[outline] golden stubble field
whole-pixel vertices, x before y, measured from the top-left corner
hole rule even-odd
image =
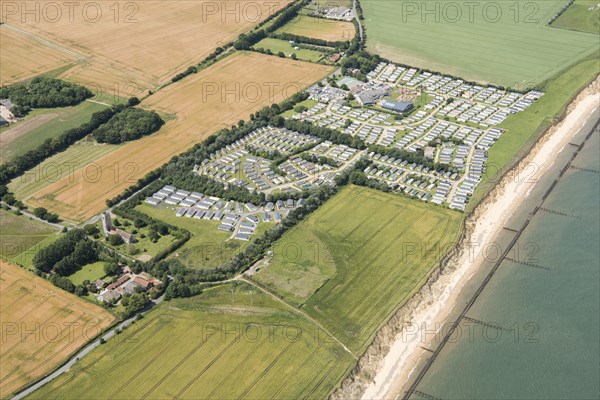
[[[286,5],[290,0],[272,0],[266,1],[244,0],[211,1],[205,0],[145,0],[141,1],[71,2],[29,1],[7,2],[2,8],[2,22],[31,33],[36,36],[77,53],[82,59],[77,65],[62,74],[63,78],[75,81],[121,97],[139,96],[148,90],[168,81],[172,76],[203,59],[217,47],[227,43]]]
[[[105,200],[115,196],[150,171],[162,165],[175,155],[181,153],[220,129],[236,123],[241,119],[247,119],[251,113],[265,106],[279,102],[322,78],[332,71],[332,67],[249,52],[237,52],[216,64],[160,91],[143,102],[142,106],[171,117],[159,132],[126,144],[98,159],[90,159],[85,167],[56,182],[50,182],[44,187],[42,182],[38,191],[24,200],[30,205],[36,207],[40,206],[56,212],[63,217],[75,221],[84,221],[105,208]]]
[[[0,55],[0,85],[9,84],[14,83],[22,79],[26,79],[61,67],[75,61],[76,57],[49,45],[43,43],[27,35],[12,29],[4,25],[0,25],[0,42],[1,46]]]
[[[330,20],[302,15],[289,22],[277,31],[280,32],[309,37],[329,41],[348,41],[353,39],[355,35],[355,28],[353,23],[344,21]]]
[[[0,347],[0,356],[2,363],[0,370],[0,398],[8,398],[10,394],[31,383],[51,371],[67,359],[66,358],[87,342],[93,339],[103,330],[111,325],[117,319],[105,310],[57,288],[47,281],[34,275],[30,272],[7,262],[0,261],[0,322],[2,326],[2,341]]]

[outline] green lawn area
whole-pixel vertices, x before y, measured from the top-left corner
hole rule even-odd
[[[316,100],[311,99],[307,99],[297,104],[294,108],[298,107],[299,106],[304,106],[308,109],[312,108],[312,107],[318,103]],[[293,110],[295,109],[291,109],[281,114],[284,118],[288,118],[292,116],[298,114]]]
[[[552,28],[545,24],[565,2],[564,0],[550,0],[498,2],[491,1],[477,2],[470,13],[467,3],[453,2],[448,3],[429,0],[414,3],[370,0],[363,0],[361,4],[364,11],[367,36],[367,49],[384,57],[401,63],[451,74],[465,79],[488,82],[493,84],[521,88],[538,84],[550,78],[560,71],[582,59],[598,48],[598,35]],[[435,10],[427,15],[426,10]]]
[[[265,38],[256,44],[253,48],[258,49],[262,48],[271,50],[273,54],[277,55],[281,51],[288,57],[292,54],[296,54],[297,58],[301,60],[315,62],[320,61],[328,54],[317,51],[299,48],[300,49],[296,49],[288,42],[283,40],[271,38]]]
[[[364,350],[381,324],[419,289],[431,271],[459,233],[462,214],[446,209],[362,187],[351,186],[344,189],[301,223],[286,233],[273,247],[273,261],[253,276],[255,280],[312,316],[352,350],[358,353]]]
[[[43,143],[46,139],[59,137],[66,130],[77,127],[89,121],[93,113],[100,111],[106,108],[104,105],[87,101],[85,101],[73,107],[34,110],[22,120],[0,131],[0,143],[2,150],[0,153],[0,162],[4,163],[37,147]]]
[[[499,126],[507,130],[491,148],[488,153],[487,171],[482,178],[482,182],[477,187],[467,207],[467,211],[473,210],[477,204],[497,182],[502,173],[509,168],[526,153],[543,132],[560,116],[572,98],[600,72],[600,62],[596,53],[568,70],[564,71],[556,77],[545,84],[544,89],[545,95],[526,111],[512,115]]]
[[[33,394],[31,398],[128,398],[231,399],[237,398],[268,399],[327,398],[352,366],[354,360],[340,345],[318,330],[306,319],[252,286],[244,283],[240,285],[225,285],[205,290],[201,295],[192,298],[172,300],[151,311],[145,318],[95,350],[65,373]]]
[[[557,19],[553,22],[551,26],[558,28],[573,30],[591,33],[600,34],[600,9],[598,0],[575,0],[575,2]]]
[[[172,254],[167,258],[176,258],[184,265],[191,268],[215,268],[228,261],[252,242],[244,242],[234,239],[228,240],[232,233],[218,230],[221,221],[200,220],[193,218],[179,217],[175,216],[175,209],[160,207],[154,207],[142,202],[136,209],[150,216],[155,219],[187,230],[191,233],[192,237]],[[274,222],[268,223],[260,222],[257,227],[256,232],[253,236],[253,240],[261,235],[267,230],[274,226]]]
[[[226,241],[232,233],[217,230],[220,222],[216,221],[209,221],[183,217],[176,217],[174,209],[155,207],[144,203],[136,207],[136,209],[159,221],[163,221],[171,225],[186,229],[192,234],[191,238],[173,254],[168,258],[176,258],[185,265],[191,268],[211,268],[219,266],[230,258],[243,245],[238,241]]]
[[[100,157],[109,153],[121,145],[116,145],[98,144],[94,141],[89,139],[85,139],[72,145],[66,150],[47,159],[21,176],[13,180],[9,185],[10,189],[19,200],[25,201],[31,196],[48,185],[56,182],[72,173],[82,173],[81,169]],[[112,171],[107,171],[107,173],[115,173]]]
[[[104,269],[105,261],[98,261],[84,266],[79,270],[72,274],[68,277],[74,285],[80,285],[86,280],[93,282],[104,277],[105,276]]]
[[[111,245],[104,237],[101,232],[101,240],[103,244],[111,248],[115,249],[121,253],[144,261],[148,261],[159,253],[167,248],[176,240],[175,236],[169,234],[164,236],[160,236],[157,242],[153,243],[148,236],[150,232],[149,227],[136,228],[133,226],[133,222],[117,216],[112,220],[118,220],[121,225],[116,227],[134,235],[136,242],[131,244],[123,244],[116,246]],[[96,225],[102,233],[102,231],[101,222],[97,222]],[[129,227],[124,225],[125,222],[129,223]]]
[[[12,212],[0,209],[0,255],[2,258],[9,259],[18,264],[30,267],[31,253],[35,254],[43,245],[45,241],[52,237],[58,238],[59,235],[55,235],[56,229],[48,225],[28,218],[24,216],[17,216]]]

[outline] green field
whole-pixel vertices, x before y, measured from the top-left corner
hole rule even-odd
[[[191,238],[173,254],[168,258],[176,258],[185,265],[191,268],[213,268],[218,266],[228,260],[231,256],[237,252],[238,248],[242,244],[238,241],[230,241],[226,242],[232,233],[217,230],[220,221],[214,221],[198,220],[193,218],[177,217],[173,209],[154,207],[144,203],[135,208],[157,220],[163,221],[171,225],[186,229],[192,234]]]
[[[86,280],[93,282],[104,277],[105,276],[104,269],[105,262],[99,261],[84,266],[79,270],[69,276],[68,277],[74,285],[81,285]]]
[[[243,283],[234,287],[224,286],[208,289],[202,294],[193,298],[168,301],[150,313],[143,319],[88,355],[64,374],[33,394],[32,398],[80,399],[85,398],[211,399],[326,398],[352,366],[354,359],[338,344],[297,313],[250,285]]]
[[[500,2],[490,1],[470,3],[477,5],[469,8],[466,3],[456,2],[447,3],[430,0],[422,2],[403,2],[365,0],[361,2],[364,11],[367,40],[367,49],[394,61],[409,65],[447,73],[466,79],[487,82],[498,85],[522,88],[539,84],[598,49],[598,36],[586,33],[551,28],[545,24],[565,2],[560,0]],[[429,15],[426,10],[433,10]]]
[[[592,33],[600,34],[600,9],[598,0],[575,0],[575,2],[557,19],[552,23],[552,27]]]
[[[120,225],[114,227],[121,229],[130,234],[134,234],[135,242],[131,244],[124,243],[116,246],[111,245],[102,233],[99,241],[104,245],[110,248],[114,249],[123,254],[143,261],[148,261],[154,257],[159,253],[167,249],[173,242],[177,240],[175,236],[168,234],[164,236],[160,236],[156,243],[152,242],[149,237],[151,227],[147,226],[139,228],[134,228],[133,221],[117,216],[112,221],[118,221]],[[102,231],[102,226],[99,220],[96,224],[101,233]]]
[[[290,303],[298,306],[322,324],[335,336],[352,350],[358,353],[364,350],[381,324],[422,285],[430,272],[455,239],[459,231],[462,215],[440,207],[436,207],[406,198],[361,187],[350,186],[331,199],[306,220],[289,231],[273,247],[273,261],[252,277]]]
[[[543,88],[545,95],[524,112],[511,115],[499,126],[507,130],[491,148],[488,153],[487,170],[467,206],[467,212],[472,211],[497,182],[504,172],[527,153],[536,140],[545,132],[564,111],[571,99],[600,72],[600,64],[599,53],[597,52],[591,56],[547,82]]]
[[[74,173],[80,174],[84,170],[78,171],[87,166],[92,162],[116,149],[119,145],[114,145],[98,144],[85,138],[84,140],[72,145],[66,150],[51,157],[25,173],[20,177],[14,179],[9,185],[10,190],[14,193],[16,198],[23,201],[40,190],[53,183]],[[96,172],[95,168],[90,167],[90,175]],[[106,173],[114,173],[114,171],[106,171]]]
[[[326,53],[300,48],[296,49],[288,42],[283,40],[270,38],[265,38],[256,44],[253,48],[258,49],[262,48],[266,50],[271,50],[272,53],[276,55],[280,52],[282,52],[288,57],[292,54],[296,54],[297,58],[301,60],[314,62],[318,62],[326,56]]]
[[[28,264],[26,254],[28,250],[33,253],[37,252],[44,241],[50,237],[59,236],[54,234],[57,230],[48,225],[28,218],[24,216],[18,216],[11,212],[0,209],[0,257],[11,260],[19,264],[24,265]]]
[[[1,131],[0,142],[2,151],[0,153],[0,162],[3,163],[8,161],[15,157],[23,154],[30,150],[35,149],[47,139],[58,137],[65,131],[79,126],[89,121],[93,113],[103,110],[107,106],[93,102],[85,101],[73,107],[46,109],[35,110],[22,120]]]

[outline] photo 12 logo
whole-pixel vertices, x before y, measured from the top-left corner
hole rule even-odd
[[[400,23],[432,23],[430,22],[449,24],[469,23],[473,24],[480,23],[492,23],[505,22],[539,24],[541,15],[539,2],[525,1],[401,1]]]
[[[122,2],[116,1],[1,1],[0,6],[0,18],[2,22],[13,21],[24,23],[68,23],[72,24],[81,23],[93,23],[106,22],[131,24],[140,22],[140,2],[126,1]]]
[[[201,22],[204,23],[219,21],[223,23],[257,23],[276,13],[285,3],[273,1],[257,1],[249,0],[247,1],[202,1],[200,5],[201,7]]]

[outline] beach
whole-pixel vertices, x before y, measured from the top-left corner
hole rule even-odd
[[[431,343],[433,332],[444,324],[454,322],[449,317],[456,305],[462,289],[478,270],[485,260],[482,251],[484,244],[493,242],[518,207],[528,200],[528,196],[540,179],[515,179],[515,175],[507,174],[486,199],[467,220],[466,237],[455,256],[448,263],[452,272],[448,274],[441,274],[437,280],[430,285],[431,297],[427,300],[423,300],[408,314],[410,318],[410,332],[405,331],[397,335],[393,342],[389,344],[389,350],[371,382],[362,395],[362,399],[393,399],[403,394],[412,374],[418,372],[417,368],[419,361],[428,356],[437,344]],[[515,167],[517,171],[524,170],[525,166],[534,165],[537,177],[543,176],[552,166],[557,156],[569,143],[571,139],[584,125],[589,118],[593,118],[599,113],[600,99],[598,92],[598,79],[573,100],[563,120],[548,130],[522,161]]]

